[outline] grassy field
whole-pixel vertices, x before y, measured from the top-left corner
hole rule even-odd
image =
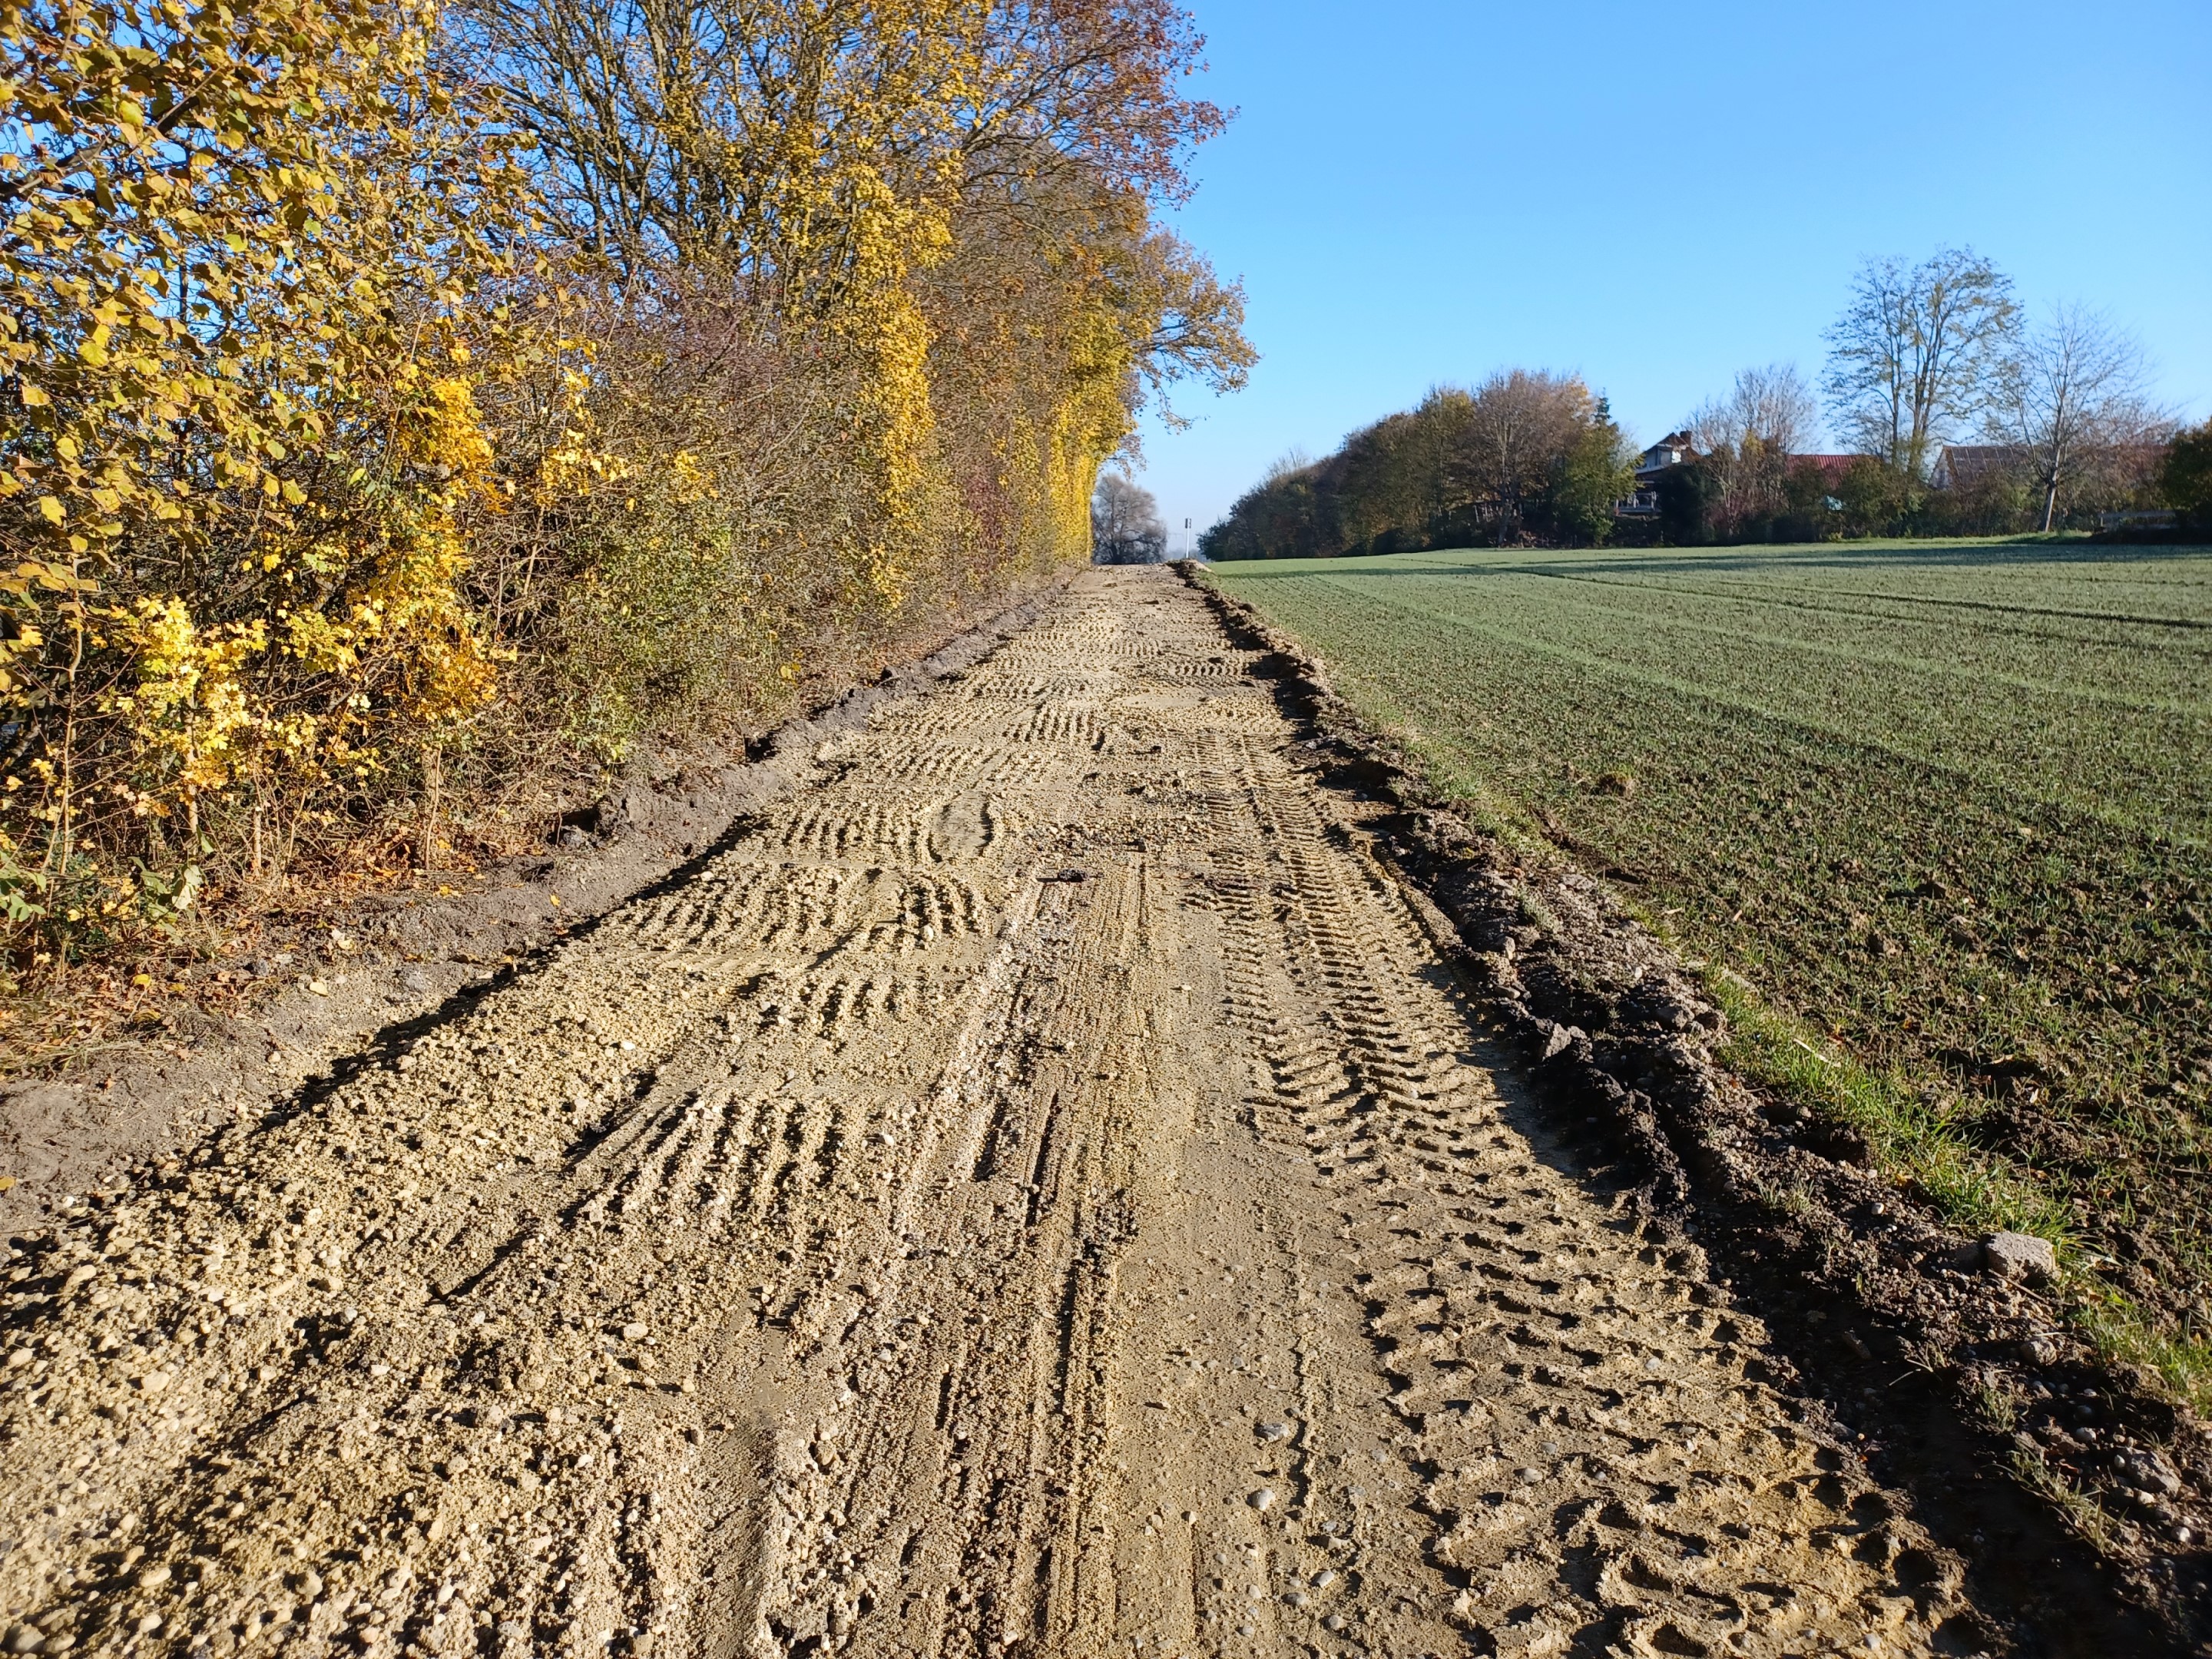
[[[1548,842],[1597,870],[1684,949],[1748,980],[1762,1004],[1837,1041],[1891,1109],[1890,1142],[1960,1206],[2015,1215],[2063,1234],[2165,1340],[2188,1345],[2212,1319],[2212,551],[1985,542],[1607,553],[1463,552],[1216,567],[1223,589],[1256,605],[1325,658],[1343,695],[1421,754],[1438,785],[1524,846]]]

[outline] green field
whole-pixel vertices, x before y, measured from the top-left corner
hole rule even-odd
[[[1620,894],[1686,951],[1747,978],[1764,1003],[1837,1040],[1928,1116],[1946,1144],[2028,1193],[2169,1338],[2212,1321],[2212,1143],[2205,1110],[2212,1052],[2212,552],[2025,542],[1607,552],[1483,551],[1216,566],[1215,579],[1313,647],[1354,706],[1414,748],[1441,788],[1524,846],[1549,845],[1610,876]]]

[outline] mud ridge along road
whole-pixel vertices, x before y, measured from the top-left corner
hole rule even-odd
[[[1956,1648],[1960,1567],[1776,1380],[1764,1333],[1688,1243],[1607,1196],[1486,1038],[1404,896],[1369,852],[1358,801],[1317,787],[1285,717],[1199,594],[1165,572],[1099,571],[976,668],[823,744],[813,778],[684,870],[418,1032],[373,1047],[288,1105],[17,1239],[0,1412],[0,1593],[8,1652],[781,1655],[1911,1654]]]

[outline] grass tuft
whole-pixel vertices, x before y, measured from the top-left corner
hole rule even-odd
[[[2014,1231],[2048,1238],[2063,1253],[2074,1247],[2066,1209],[2046,1197],[2016,1167],[1962,1139],[1944,1105],[1896,1073],[1877,1072],[1823,1043],[1803,1024],[1770,1008],[1735,974],[1707,968],[1705,987],[1729,1019],[1729,1032],[1719,1057],[1732,1071],[1866,1137],[1885,1173],[1912,1182],[1951,1223],[1970,1231]]]
[[[1882,1174],[1916,1188],[1949,1224],[1972,1234],[2008,1230],[2047,1238],[2059,1255],[2059,1291],[2067,1321],[2106,1364],[2147,1370],[2171,1397],[2212,1416],[2212,1345],[2193,1334],[2163,1328],[2154,1314],[2102,1279],[2069,1225],[2070,1210],[2042,1192],[2029,1171],[1962,1137],[1939,1091],[1916,1086],[1899,1073],[1877,1071],[1822,1043],[1808,1028],[1765,1005],[1747,981],[1727,969],[1707,967],[1702,977],[1707,991],[1727,1016],[1729,1031],[1717,1057],[1737,1074],[1866,1137]]]
[[[2063,1470],[2049,1462],[2039,1454],[2016,1449],[2009,1459],[2014,1473],[2024,1484],[2042,1494],[2058,1510],[2075,1530],[2098,1548],[2110,1553],[2124,1540],[2117,1522],[2090,1495],[2075,1484]]]

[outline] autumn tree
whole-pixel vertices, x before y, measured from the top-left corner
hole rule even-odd
[[[1547,505],[1554,483],[1586,433],[1606,416],[1601,405],[1579,377],[1516,369],[1495,374],[1474,391],[1443,470],[1458,500],[1481,507],[1501,542],[1517,533],[1532,512]]]
[[[1007,247],[1025,234],[1066,245],[1100,222],[1122,241],[1126,328],[1107,327],[1094,341],[1135,372],[1211,351],[1225,362],[1243,349],[1233,294],[1148,223],[1148,205],[1181,194],[1188,149],[1219,127],[1220,112],[1178,89],[1200,44],[1184,13],[1158,0],[1083,0],[1048,7],[1004,0],[716,0],[648,7],[622,0],[465,0],[455,34],[472,70],[500,88],[552,158],[545,188],[635,282],[671,264],[724,274],[771,330],[855,362],[852,428],[878,484],[877,511],[858,555],[871,584],[889,599],[908,578],[901,562],[947,506],[929,459],[939,412],[929,389],[933,320],[924,301],[925,275],[962,248]],[[1091,475],[1125,434],[1118,429],[1053,481],[1060,528],[1079,544]],[[979,234],[963,222],[979,213],[996,221]]]
[[[1297,447],[1272,462],[1258,483],[1238,498],[1224,518],[1200,534],[1198,550],[1207,561],[1320,556],[1340,550],[1340,541],[1334,526],[1332,495],[1322,484],[1324,466]]]
[[[1575,544],[1601,546],[1609,540],[1616,526],[1615,507],[1635,489],[1635,451],[1601,398],[1566,451],[1555,464],[1547,506],[1548,526],[1559,539]]]
[[[953,222],[956,240],[948,256],[917,277],[915,289],[931,333],[930,377],[941,465],[975,536],[990,545],[1088,547],[1087,505],[1100,463],[1129,441],[1139,411],[1150,404],[1174,424],[1170,394],[1179,382],[1224,392],[1242,386],[1252,355],[1242,335],[1243,296],[1180,239],[1152,222],[1142,198],[1112,187],[1084,161],[1033,153],[1028,176],[1017,183],[997,169],[972,180]]]
[[[1854,282],[1850,303],[1826,333],[1830,349],[1824,386],[1837,427],[1859,451],[1876,455],[1909,481],[1925,478],[1938,444],[1987,408],[1994,380],[2015,336],[2018,313],[2009,278],[1971,249],[1944,248],[1914,265],[1893,257],[1864,262]]]
[[[123,923],[155,894],[79,857],[100,836],[196,859],[209,830],[203,807],[244,799],[255,866],[279,818],[300,819],[307,797],[345,793],[490,696],[493,660],[460,592],[467,526],[496,490],[476,396],[527,336],[497,290],[526,268],[536,223],[512,143],[430,69],[431,16],[410,3],[375,8],[308,0],[278,13],[185,7],[160,0],[0,6],[0,70],[8,142],[0,159],[0,318],[8,394],[0,404],[0,531],[8,789],[0,875],[17,920],[75,918],[81,938]],[[161,887],[171,899],[197,890],[198,875]]]
[[[922,602],[957,605],[1042,563],[1085,556],[1097,474],[1177,382],[1233,390],[1250,364],[1238,289],[1158,222],[1221,112],[1184,91],[1201,44],[1185,14],[1164,0],[712,0],[649,6],[613,0],[301,0],[280,9],[190,8],[167,0],[0,0],[0,941],[15,969],[43,973],[137,927],[168,924],[195,893],[272,890],[302,844],[397,843],[428,863],[473,803],[505,823],[528,818],[553,767],[615,765],[652,732],[754,718],[827,650],[864,653]]]
[[[1433,387],[1414,409],[1392,415],[1349,435],[1326,469],[1327,485],[1334,506],[1334,526],[1345,548],[1389,551],[1425,544],[1431,533],[1442,533],[1456,504],[1447,471],[1448,462],[1464,432],[1472,405],[1470,395],[1461,387]]]
[[[1475,389],[1437,386],[1417,406],[1352,433],[1336,453],[1317,462],[1287,457],[1200,540],[1208,558],[1328,556],[1353,551],[1392,552],[1536,534],[1573,544],[1600,544],[1612,533],[1614,505],[1633,485],[1628,443],[1605,406],[1578,378],[1515,370],[1499,373]]]

